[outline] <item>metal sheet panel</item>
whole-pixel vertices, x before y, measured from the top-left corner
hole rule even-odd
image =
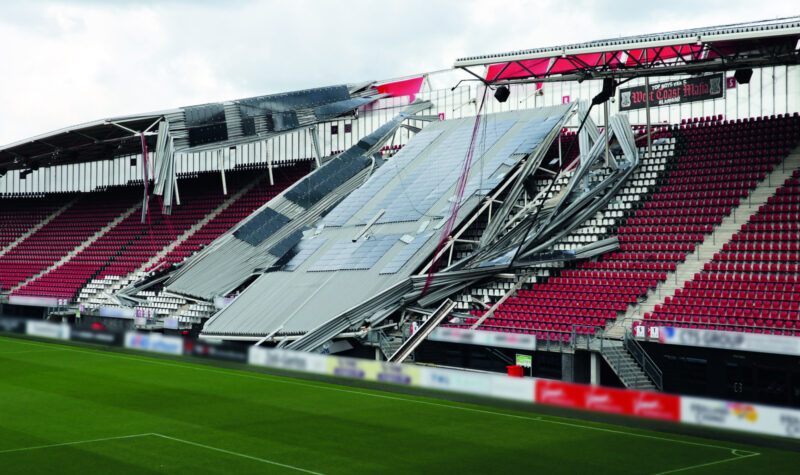
[[[326,239],[307,257],[295,263],[290,272],[271,272],[262,275],[229,305],[206,323],[203,333],[210,336],[263,336],[275,332],[282,334],[304,333],[325,326],[328,321],[332,329],[357,324],[357,319],[368,317],[350,311],[369,301],[375,296],[408,280],[410,274],[425,263],[444,232],[444,227],[421,227],[422,221],[432,221],[429,217],[400,222],[377,222],[365,232],[370,238],[353,243],[352,239],[364,230],[363,223],[374,216],[379,204],[384,204],[390,209],[407,201],[398,191],[406,186],[410,171],[436,168],[440,182],[451,184],[442,190],[432,185],[424,198],[431,194],[436,197],[427,208],[437,210],[446,208],[455,192],[455,180],[460,172],[460,166],[435,167],[435,162],[442,159],[443,143],[463,149],[466,156],[466,147],[462,145],[473,137],[470,128],[475,119],[466,119],[431,123],[407,145],[405,154],[401,151],[379,169],[364,185],[335,207],[328,216],[335,216],[338,226],[330,225],[328,217],[322,221],[325,225],[313,239]],[[532,119],[546,119],[566,112],[570,106],[558,106],[553,108],[504,113],[486,117],[486,123],[498,131],[493,138],[491,130],[478,131],[477,137],[486,137],[485,146],[477,146],[470,179],[482,173],[487,164],[499,164],[498,175],[511,169],[505,162],[508,157],[509,142],[516,139],[516,148],[521,143],[517,137]],[[462,202],[456,222],[462,222],[481,201],[475,195]],[[405,234],[414,236],[421,229],[423,234],[410,244],[405,244],[398,239]],[[334,323],[338,316],[349,315],[345,322]],[[426,145],[414,152],[417,141]],[[397,196],[393,203],[388,196]]]

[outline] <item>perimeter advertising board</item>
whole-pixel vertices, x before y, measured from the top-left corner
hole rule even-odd
[[[725,97],[723,84],[724,78],[722,73],[701,76],[674,80],[650,85],[649,98],[649,107],[655,107],[693,102]],[[643,85],[620,89],[619,107],[621,111],[635,110],[645,108],[648,102],[646,87]]]
[[[71,327],[66,324],[56,323],[41,321],[26,321],[26,334],[40,337],[66,340],[70,339]]]
[[[420,367],[409,365],[393,364],[379,361],[358,359],[343,357],[328,357],[327,373],[336,376],[406,385],[412,385],[416,386],[420,384]]]
[[[478,330],[438,327],[429,334],[427,340],[436,341],[499,347],[536,351],[536,340],[535,336],[526,334],[503,333],[490,331]]]
[[[725,401],[683,396],[681,400],[681,422],[720,428],[738,430],[800,439],[800,411],[792,409],[746,403]]]
[[[681,409],[680,400],[678,396],[652,392],[609,388],[600,386],[589,386],[550,380],[537,380],[535,402],[587,410],[675,421],[679,421],[681,417]]]
[[[725,331],[690,329],[667,327],[660,327],[658,334],[658,339],[660,343],[688,346],[693,346],[731,350],[771,353],[800,356],[800,339],[793,336],[757,334]]]
[[[129,348],[161,353],[179,355],[183,355],[183,341],[180,337],[168,336],[157,333],[149,333],[125,332],[124,347]]]
[[[421,370],[421,386],[426,388],[450,392],[456,392],[482,396],[516,400],[530,402],[534,401],[535,388],[537,381],[531,378],[514,378],[500,374],[480,373],[442,368],[424,367]]]

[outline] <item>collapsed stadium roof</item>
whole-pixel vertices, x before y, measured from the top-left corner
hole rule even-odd
[[[53,131],[0,147],[0,167],[3,171],[28,169],[108,159],[118,156],[142,152],[141,136],[146,137],[147,148],[155,148],[158,126],[162,121],[169,123],[169,134],[173,142],[174,151],[191,152],[214,148],[221,148],[266,138],[351,113],[357,108],[390,94],[377,89],[387,90],[385,86],[373,87],[373,81],[352,85],[337,85],[247,98],[224,102],[190,106],[167,110],[102,119]]]
[[[257,339],[272,334],[295,334],[308,332],[355,307],[407,281],[412,272],[426,260],[441,239],[456,190],[462,164],[470,146],[476,120],[469,118],[433,123],[424,128],[395,156],[378,170],[361,186],[327,213],[314,230],[309,230],[293,251],[295,255],[276,271],[263,274],[229,305],[209,320],[203,330],[203,335],[221,337],[236,336]],[[480,137],[458,217],[462,222],[518,163],[541,146],[549,147],[574,105],[564,105],[547,108],[490,115],[476,134]],[[373,313],[346,321],[345,327],[357,326]]]
[[[616,243],[600,242],[568,255],[547,253],[550,244],[606,204],[639,162],[629,124],[622,116],[611,119],[611,135],[621,144],[625,156],[613,161],[609,177],[594,176],[606,144],[594,135],[591,145],[570,168],[570,186],[553,201],[539,197],[521,211],[514,205],[525,190],[526,178],[536,173],[555,137],[576,109],[574,104],[488,115],[477,122],[472,118],[435,122],[422,129],[406,147],[370,175],[359,173],[352,179],[363,183],[351,192],[352,184],[330,193],[321,179],[302,180],[278,198],[278,205],[269,204],[187,263],[167,284],[168,291],[207,298],[229,291],[253,272],[259,276],[203,327],[204,337],[256,340],[278,336],[301,335],[288,347],[310,351],[344,331],[358,329],[362,324],[374,325],[412,301],[428,306],[465,285],[510,269],[521,269],[532,264],[589,257],[615,247]],[[423,275],[412,274],[426,263],[453,226],[445,226],[454,215],[457,226],[465,224],[478,208],[494,201],[501,191],[506,197],[474,253],[436,274],[428,292],[421,298],[431,281]],[[292,212],[287,201],[300,208],[296,217],[280,220],[276,209]],[[308,176],[325,176],[327,167],[340,167],[332,162]],[[344,154],[365,157],[365,148]],[[460,179],[465,162],[472,164]]]

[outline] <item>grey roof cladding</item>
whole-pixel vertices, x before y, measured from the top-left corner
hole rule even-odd
[[[461,169],[455,158],[445,166],[444,157],[452,146],[464,152],[460,157],[462,164],[472,135],[473,118],[431,123],[365,182],[318,222],[325,225],[307,233],[294,249],[295,255],[281,270],[261,275],[228,306],[207,321],[202,333],[209,336],[237,336],[256,337],[271,334],[295,334],[308,332],[404,281],[427,260],[444,232],[440,210],[449,209]],[[550,132],[541,127],[551,117],[561,118],[571,106],[561,105],[548,108],[485,115],[484,130],[478,130],[475,150],[468,183],[474,183],[473,190],[483,190],[500,183],[501,179],[524,155],[514,153],[522,144],[529,143],[536,147],[536,135]],[[364,223],[374,217],[379,206],[386,206],[386,213],[396,213],[395,209],[405,209],[411,200],[420,212],[406,220],[377,221],[355,242],[351,241],[364,230]],[[408,188],[411,173],[419,177],[427,176],[440,185],[420,186],[420,197],[410,197],[400,191]],[[457,222],[464,221],[480,202],[480,194],[473,191],[461,204]],[[414,236],[409,245],[400,239],[404,235]]]

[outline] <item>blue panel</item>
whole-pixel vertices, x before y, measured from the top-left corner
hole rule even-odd
[[[279,229],[291,220],[288,217],[270,208],[266,208],[254,216],[248,221],[234,232],[235,237],[252,245],[257,246]]]
[[[430,152],[431,159],[411,170],[394,188],[368,215],[373,215],[381,209],[387,210],[377,223],[383,223],[415,221],[428,214],[429,209],[447,193],[458,180],[468,152],[474,128],[472,124],[465,124],[452,132]],[[490,122],[478,131],[472,163],[476,163],[481,157],[484,151],[488,150],[515,124],[516,119]]]
[[[349,239],[340,240],[333,246],[315,263],[307,270],[310,272],[320,272],[346,270],[366,270],[371,268],[392,246],[399,239],[399,235],[374,236],[367,240],[361,240],[354,242]]]
[[[323,222],[326,226],[342,226],[357,212],[388,184],[392,179],[410,163],[441,134],[441,130],[422,130],[417,136],[375,172],[364,185],[355,190],[326,216]]]
[[[544,137],[548,134],[561,118],[563,116],[559,115],[560,116],[551,116],[544,120],[540,120],[535,123],[532,121],[528,125],[523,133],[525,137],[523,141],[513,154],[530,154],[543,141]]]
[[[377,97],[362,97],[358,98],[353,98],[346,100],[328,104],[314,108],[313,112],[317,120],[326,120],[340,115],[344,113],[357,108],[363,105],[377,100]]]
[[[286,263],[282,270],[287,271],[293,271],[303,264],[307,259],[325,243],[327,239],[318,237],[316,238],[306,239],[302,240],[296,245],[294,249],[297,253]]]
[[[382,236],[374,236],[368,240],[363,242],[350,257],[346,263],[342,266],[341,270],[366,270],[372,268],[380,259],[399,239],[400,235],[384,235]]]
[[[282,257],[298,244],[302,238],[304,230],[309,228],[302,229],[298,229],[269,249],[269,253],[277,257]]]
[[[343,239],[338,241],[307,270],[310,272],[315,272],[334,271],[339,269],[350,257],[355,250],[361,245],[361,241],[353,242],[349,239]]]
[[[405,245],[392,259],[380,272],[380,274],[393,274],[397,272],[418,252],[434,233],[432,232],[428,232],[417,235],[410,243]]]

